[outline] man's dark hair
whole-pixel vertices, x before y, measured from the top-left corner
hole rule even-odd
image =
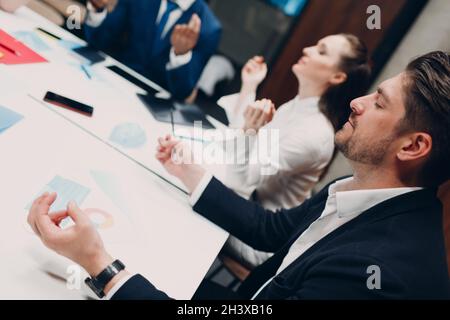
[[[449,53],[439,51],[435,51],[419,57],[409,63],[406,69],[406,73],[404,89],[405,103],[405,116],[401,124],[402,130],[410,130],[426,132],[432,137],[432,147],[430,155],[427,161],[421,171],[419,177],[421,184],[426,187],[436,187],[450,178],[450,60]]]

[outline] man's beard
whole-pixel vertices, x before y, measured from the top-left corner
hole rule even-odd
[[[376,166],[382,163],[388,151],[389,146],[395,138],[391,135],[387,137],[370,144],[365,144],[365,141],[363,141],[353,134],[348,139],[344,140],[339,139],[339,130],[335,138],[335,142],[337,149],[341,151],[346,158],[354,162]]]

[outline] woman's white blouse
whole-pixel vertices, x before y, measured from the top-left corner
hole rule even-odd
[[[272,121],[259,130],[257,135],[251,137],[239,134],[236,139],[247,140],[235,143],[237,147],[235,164],[228,165],[224,184],[248,199],[256,189],[259,202],[266,208],[274,210],[280,208],[289,208],[297,206],[310,196],[311,190],[318,181],[321,174],[331,159],[334,151],[334,130],[332,124],[319,109],[319,96],[300,100],[298,96],[282,105],[276,112]],[[233,113],[231,109],[237,100],[237,95],[233,95],[219,101],[229,116],[230,126],[242,127],[244,107],[237,113]]]

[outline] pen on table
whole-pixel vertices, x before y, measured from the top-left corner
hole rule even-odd
[[[37,29],[38,30],[53,38],[57,40],[61,40],[62,39],[58,36],[54,34],[39,27],[35,29]]]
[[[85,74],[86,74],[89,79],[92,79],[92,77],[90,73],[86,67],[86,65],[85,67],[82,63],[81,66],[80,64],[81,68]]]
[[[198,138],[194,138],[187,136],[180,135],[176,134],[174,134],[174,137],[181,139],[193,141],[205,143],[209,142]]]
[[[4,49],[17,56],[21,56],[20,52],[19,52],[16,50],[0,42],[0,47],[2,47]]]
[[[173,114],[173,108],[170,109],[171,124],[172,130],[172,134],[175,135],[174,123]]]

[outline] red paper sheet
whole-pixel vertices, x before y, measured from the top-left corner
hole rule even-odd
[[[21,42],[17,40],[2,30],[0,28],[0,43],[5,46],[12,49],[17,52],[19,52],[20,56],[18,56],[1,46],[0,47],[0,63],[5,64],[21,64],[34,63],[47,62],[47,60],[32,50]]]

